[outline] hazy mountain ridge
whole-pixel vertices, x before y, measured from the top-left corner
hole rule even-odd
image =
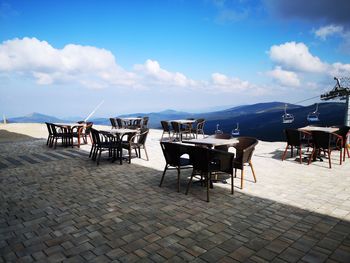
[[[309,124],[306,118],[309,112],[315,111],[315,105],[305,106],[296,105],[292,104],[288,104],[287,112],[293,114],[295,118],[294,122],[290,124],[282,124],[282,117],[284,111],[285,103],[281,102],[269,102],[267,103],[260,103],[249,105],[244,105],[231,108],[225,110],[198,114],[172,110],[165,110],[160,112],[142,113],[137,113],[121,115],[119,117],[142,116],[149,116],[149,128],[161,128],[160,120],[168,120],[190,118],[206,118],[205,131],[208,135],[214,133],[217,124],[219,124],[219,128],[229,134],[235,127],[238,121],[242,136],[253,136],[263,140],[271,141],[284,140],[283,129],[288,128],[295,128],[305,126]],[[337,102],[319,103],[320,121],[312,124],[324,126],[339,125],[343,124],[345,109],[345,104]],[[37,122],[41,123],[46,122],[67,122],[68,120],[58,118],[38,113],[33,113],[22,117],[8,118],[8,122],[22,122],[26,123]],[[93,118],[89,121],[99,124],[110,125],[109,118]],[[83,119],[78,117],[77,120],[69,120],[69,122],[81,120]]]

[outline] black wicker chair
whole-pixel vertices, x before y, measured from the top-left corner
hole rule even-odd
[[[320,131],[312,131],[313,145],[313,150],[311,154],[308,163],[309,165],[313,159],[315,159],[316,155],[319,155],[322,150],[327,154],[329,162],[329,168],[331,168],[331,152],[334,150],[340,150],[340,165],[342,164],[342,160],[343,158],[342,154],[343,140],[342,136],[341,136],[337,134]]]
[[[177,170],[177,190],[179,193],[180,189],[180,171],[181,169],[185,169],[192,168],[190,159],[188,158],[184,158],[183,155],[190,154],[192,148],[195,148],[192,146],[190,146],[172,142],[162,142],[160,143],[166,163],[161,180],[159,186],[160,187],[161,187],[165,176],[166,171],[172,169],[172,168]]]
[[[188,194],[194,175],[200,173],[202,181],[204,175],[207,191],[207,202],[209,202],[209,189],[212,184],[211,177],[212,173],[222,172],[227,173],[231,175],[231,194],[235,193],[234,192],[233,163],[234,157],[234,153],[228,152],[202,147],[193,147],[193,148],[190,154],[190,160],[193,166],[193,171],[187,186],[186,195]]]
[[[307,132],[299,131],[295,129],[285,129],[284,131],[287,143],[287,145],[284,152],[282,156],[282,161],[285,160],[287,152],[290,147],[291,151],[291,157],[293,157],[293,152],[294,146],[297,150],[297,154],[299,153],[300,164],[302,164],[302,148],[311,146],[311,134]]]

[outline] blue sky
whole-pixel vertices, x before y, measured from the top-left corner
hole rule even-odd
[[[63,117],[88,115],[97,104],[105,100],[96,115],[106,117],[126,113],[158,111],[168,109],[195,111],[207,110],[212,108],[271,101],[283,101],[292,103],[316,96],[334,87],[333,76],[350,76],[350,17],[350,3],[345,0],[311,0],[307,1],[267,0],[221,0],[105,1],[0,1],[0,113],[9,116],[16,116],[37,112]],[[309,105],[318,99],[305,102]]]

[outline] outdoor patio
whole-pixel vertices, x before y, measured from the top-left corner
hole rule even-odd
[[[337,163],[338,155],[334,154],[333,167],[329,170],[327,162],[316,162],[309,165],[295,161],[290,158],[282,162],[281,157],[285,146],[283,142],[259,142],[253,158],[258,183],[253,183],[251,171],[247,169],[245,176],[245,186],[243,190],[238,189],[240,179],[236,180],[235,194],[231,196],[229,184],[216,183],[210,193],[211,199],[210,203],[205,202],[205,189],[198,184],[193,185],[188,195],[184,194],[191,170],[182,172],[181,193],[176,192],[176,172],[167,172],[162,188],[158,186],[165,163],[159,143],[161,131],[151,129],[147,144],[150,161],[134,158],[130,164],[112,163],[102,156],[99,167],[88,158],[89,146],[84,145],[81,149],[59,147],[55,150],[46,146],[46,139],[33,138],[22,141],[0,143],[0,262],[36,262],[111,262],[163,262],[168,260],[174,262],[188,261],[201,262],[350,262],[350,158],[341,166]]]

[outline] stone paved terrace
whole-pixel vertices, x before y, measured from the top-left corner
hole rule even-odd
[[[187,197],[184,193],[189,171],[182,173],[181,192],[176,193],[176,177],[174,171],[167,174],[162,188],[158,187],[164,163],[159,144],[160,131],[152,130],[147,145],[151,160],[133,159],[131,164],[112,163],[103,157],[99,167],[88,158],[89,145],[78,149],[60,147],[54,150],[45,146],[45,139],[28,138],[22,141],[0,143],[0,262],[183,262],[187,261],[196,262],[350,262],[350,158],[341,167],[337,162],[338,153],[334,152],[332,169],[328,169],[327,162],[317,162],[310,165],[300,164],[293,159],[280,160],[285,143],[259,142],[253,160],[255,166],[258,182],[253,184],[251,172],[247,169],[244,190],[238,189],[239,177],[236,181],[235,194],[230,196],[229,184],[216,183],[211,191],[211,203],[205,202],[205,189],[195,184]]]

